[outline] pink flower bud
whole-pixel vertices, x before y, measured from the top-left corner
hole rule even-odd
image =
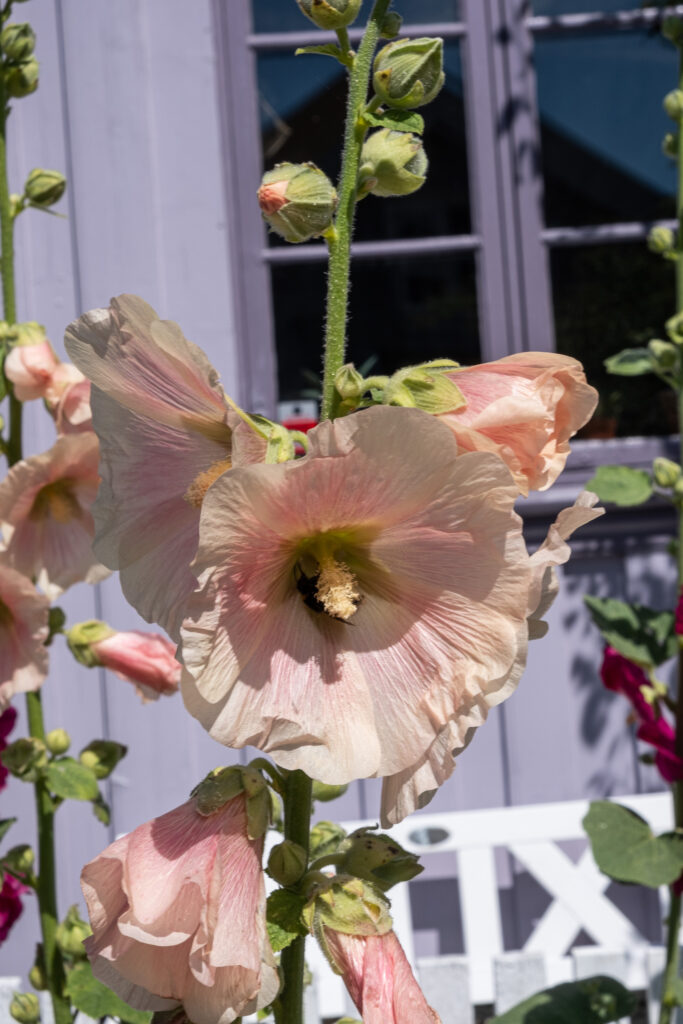
[[[257,194],[260,207],[263,213],[269,215],[275,214],[285,206],[287,202],[286,194],[289,182],[286,180],[264,184],[260,187]]]
[[[171,695],[177,691],[182,667],[175,659],[176,645],[159,634],[131,631],[115,633],[93,644],[91,648],[99,663],[123,678],[135,683],[137,691],[145,699],[156,699],[161,695]]]
[[[49,341],[47,339],[37,344],[27,345],[15,345],[10,351],[4,363],[6,377],[13,383],[15,395],[21,402],[45,397],[54,372],[60,363]]]

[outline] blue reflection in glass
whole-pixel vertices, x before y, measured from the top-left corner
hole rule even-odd
[[[550,15],[593,12],[597,11],[610,12],[639,8],[646,6],[638,0],[532,0],[532,6],[533,14],[540,15]],[[652,0],[651,6],[657,6],[657,0]]]
[[[299,11],[294,0],[251,0],[255,32],[306,31],[314,27],[310,21]],[[397,8],[403,17],[406,24],[458,20],[459,0],[401,0]],[[371,8],[370,0],[364,0],[356,25],[361,27]]]

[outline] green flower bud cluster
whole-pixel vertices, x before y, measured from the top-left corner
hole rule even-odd
[[[7,93],[14,98],[22,98],[37,90],[39,77],[39,64],[34,55],[35,35],[30,25],[26,23],[10,24],[6,25],[0,34],[0,52],[3,58],[3,70]]]
[[[361,153],[358,189],[359,199],[370,193],[381,197],[408,195],[418,190],[425,183],[428,166],[428,161],[421,138],[415,134],[385,128],[372,133],[367,139]]]
[[[7,746],[5,750],[0,754],[0,760],[10,773],[21,780],[29,782],[36,782],[42,775],[48,763],[48,754],[46,746],[42,740],[32,737],[18,739]]]
[[[335,30],[348,27],[356,18],[360,10],[362,0],[297,0],[298,5],[303,14],[307,17],[318,27],[324,30]]]
[[[322,235],[331,228],[338,201],[337,192],[328,177],[312,163],[299,164],[281,163],[265,174],[257,194],[262,215],[273,231],[292,243],[301,243]]]
[[[99,781],[109,777],[117,765],[127,753],[127,747],[115,741],[103,740],[93,740],[80,752],[79,757],[81,764],[90,769]]]
[[[4,57],[11,61],[18,62],[24,61],[33,55],[36,39],[35,34],[30,25],[25,23],[9,24],[0,32],[0,49]]]
[[[18,993],[13,998],[10,1005],[10,1015],[20,1024],[37,1024],[40,1020],[40,1008],[38,997],[32,993]]]
[[[373,82],[375,92],[382,102],[393,108],[412,109],[425,105],[435,99],[444,84],[445,76],[443,69],[443,39],[422,37],[415,39],[401,39],[390,43],[379,51],[374,61]]]

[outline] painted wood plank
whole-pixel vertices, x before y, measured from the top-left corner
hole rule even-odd
[[[536,953],[513,952],[498,955],[494,958],[493,965],[495,1000],[495,1013],[501,1014],[546,987],[546,970],[543,955]]]
[[[472,1006],[470,992],[468,958],[460,956],[443,956],[434,958],[420,958],[417,967],[417,976],[428,1003],[439,1015],[443,1024],[474,1024],[474,1011]]]
[[[503,951],[502,928],[493,850],[489,847],[462,849],[458,855],[458,865],[465,948],[470,960],[470,980],[472,996],[475,1003],[489,1003],[493,998],[493,979],[492,958]]]
[[[569,948],[581,926],[570,904],[554,900],[535,926],[524,946],[524,951],[561,955]],[[604,893],[610,884],[610,879],[599,871],[593,857],[591,850],[587,849],[578,862],[577,868],[587,880],[596,893]]]

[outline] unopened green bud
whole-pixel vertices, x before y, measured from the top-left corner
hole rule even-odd
[[[313,800],[324,802],[329,802],[339,798],[348,790],[348,784],[334,785],[326,784],[314,780],[312,786],[312,794]]]
[[[106,779],[127,753],[127,747],[115,741],[103,740],[94,740],[80,752],[79,757],[80,762],[91,770],[98,779]]]
[[[402,16],[395,11],[389,11],[383,18],[380,28],[380,38],[388,39],[390,40],[396,38],[400,30],[403,20]]]
[[[397,371],[390,380],[384,396],[385,404],[417,407],[433,415],[441,415],[465,406],[466,401],[456,382],[457,376],[455,365],[443,360],[437,360],[432,363],[427,363]]]
[[[286,840],[272,848],[268,860],[268,873],[277,883],[283,886],[292,886],[302,878],[307,866],[307,857],[305,849],[298,844],[290,840]]]
[[[320,821],[313,826],[310,836],[310,851],[312,859],[316,859],[336,853],[342,840],[346,839],[347,833],[343,828],[335,823],[327,821]]]
[[[2,863],[6,865],[12,872],[24,876],[30,874],[35,861],[35,855],[31,846],[27,844],[21,844],[11,848],[2,858]]]
[[[66,616],[64,611],[58,606],[54,605],[49,609],[48,620],[49,631],[48,638],[45,642],[48,647],[52,641],[54,636],[62,632],[66,621]]]
[[[679,347],[671,342],[658,339],[652,339],[648,344],[648,349],[651,355],[655,368],[660,371],[666,371],[674,369],[678,366],[680,360]]]
[[[12,218],[16,218],[25,208],[24,196],[17,193],[11,193],[9,198],[10,202],[10,213]]]
[[[683,312],[679,312],[666,321],[665,326],[670,339],[677,344],[683,344]]]
[[[66,753],[71,745],[71,740],[69,735],[64,729],[58,728],[47,733],[45,740],[48,750],[52,754],[56,756]]]
[[[362,0],[297,0],[298,5],[303,13],[318,27],[325,30],[335,30],[349,26],[356,19],[361,6]]]
[[[675,462],[666,458],[658,457],[653,461],[653,473],[654,479],[657,485],[663,488],[670,488],[674,486],[681,476],[681,467]]]
[[[66,187],[66,177],[58,171],[39,168],[35,168],[29,174],[26,180],[24,188],[26,198],[34,205],[46,208],[51,206],[58,202],[64,194]]]
[[[678,46],[683,45],[683,20],[677,16],[668,16],[663,20],[661,28],[662,35],[673,43]]]
[[[683,116],[683,90],[676,89],[669,92],[665,97],[663,103],[665,111],[672,120],[679,122]]]
[[[68,646],[75,659],[81,664],[90,668],[102,665],[100,660],[93,649],[93,645],[111,636],[115,635],[115,631],[105,623],[98,620],[87,620],[87,621],[75,624],[65,634]]]
[[[86,957],[86,952],[82,943],[93,933],[89,924],[81,919],[77,905],[73,904],[69,909],[65,918],[58,926],[56,930],[56,941],[61,953],[72,959],[81,959]]]
[[[338,200],[336,190],[327,176],[312,163],[301,164],[283,163],[277,165],[263,176],[262,183],[257,194],[263,217],[274,231],[291,243],[301,243],[323,234],[331,227]]]
[[[676,160],[678,158],[679,132],[672,133],[670,132],[665,134],[662,144],[662,150],[664,154],[672,159]]]
[[[38,997],[32,993],[18,993],[13,998],[10,1005],[10,1013],[13,1018],[21,1024],[37,1024],[40,1020],[40,1007]]]
[[[18,739],[9,745],[0,755],[0,760],[10,773],[26,782],[35,782],[41,777],[42,773],[48,762],[47,750],[45,744],[39,739],[32,737]]]
[[[335,377],[335,388],[342,399],[347,400],[359,398],[362,394],[364,382],[364,378],[355,368],[353,364],[346,364],[340,368]],[[314,782],[314,786],[318,783]]]
[[[371,828],[364,827],[357,830],[341,843],[338,852],[344,855],[337,868],[339,872],[351,875],[372,882],[385,892],[399,882],[408,881],[421,873],[423,869],[416,856],[406,851],[391,837],[385,834],[374,834]]]
[[[381,197],[408,195],[418,190],[425,183],[428,166],[428,160],[420,137],[409,133],[386,129],[380,129],[369,136],[364,144],[361,155],[359,178],[359,192],[361,196],[368,193]]]
[[[33,54],[36,39],[35,34],[30,25],[26,23],[8,24],[0,34],[0,48],[5,56],[12,61],[24,61]]]
[[[380,50],[375,59],[373,81],[375,91],[382,101],[392,107],[412,109],[429,103],[437,96],[445,81],[443,69],[443,39],[422,37],[415,39],[403,39],[392,42]]]
[[[316,887],[302,912],[302,919],[320,940],[323,927],[346,934],[365,936],[385,934],[392,926],[388,900],[372,886],[360,879],[338,874],[325,883]]]
[[[38,991],[42,991],[48,989],[48,981],[45,968],[44,956],[42,943],[37,943],[34,964],[29,972],[28,979],[31,985]]]
[[[669,252],[673,249],[675,242],[674,232],[670,228],[663,226],[655,226],[649,233],[647,239],[648,248],[653,252],[658,254]]]
[[[22,98],[32,93],[37,89],[39,80],[39,64],[36,58],[32,56],[25,61],[7,68],[5,81],[8,94],[14,98]]]

